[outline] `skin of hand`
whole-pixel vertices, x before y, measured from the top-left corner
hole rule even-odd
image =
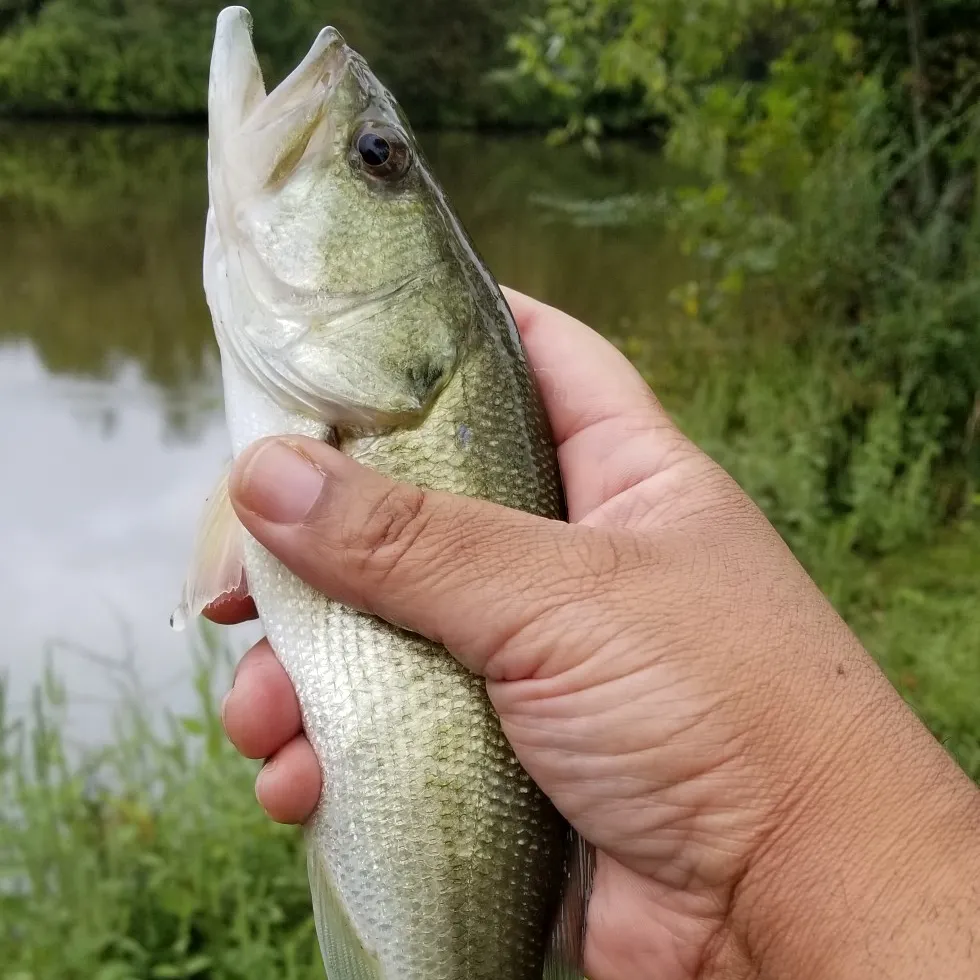
[[[570,523],[547,521],[477,501],[394,484],[325,445],[307,440],[263,440],[238,459],[231,480],[233,504],[246,529],[296,573],[329,596],[440,641],[466,666],[486,677],[488,693],[522,764],[577,829],[599,849],[599,862],[588,922],[586,971],[591,980],[727,978],[977,977],[980,963],[972,944],[980,921],[980,793],[913,715],[752,502],[725,473],[677,430],[625,356],[583,324],[517,293],[507,292],[554,429],[566,489]],[[257,797],[275,820],[301,823],[317,803],[321,779],[289,680],[264,641],[244,657],[222,709],[226,731],[243,755],[269,760],[257,779]],[[256,615],[244,589],[207,611],[216,622],[237,622]]]

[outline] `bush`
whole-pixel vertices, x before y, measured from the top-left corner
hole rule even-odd
[[[119,6],[106,0],[52,0],[44,5],[35,19],[24,18],[0,39],[0,109],[32,114],[105,115],[156,117],[198,113],[204,108],[210,41],[213,29],[207,6],[180,0],[167,4],[129,0],[122,5],[123,15],[116,14]]]
[[[980,463],[975,434],[980,408],[980,121],[970,81],[927,102],[917,85],[926,75],[922,14],[914,0],[894,5],[832,4],[819,0],[758,0],[735,6],[719,0],[682,4],[667,0],[548,0],[546,11],[519,40],[525,77],[562,96],[571,108],[568,134],[583,137],[600,153],[604,119],[590,113],[597,92],[642,92],[645,106],[668,120],[666,154],[695,178],[669,199],[664,213],[699,268],[675,296],[679,333],[742,339],[725,393],[703,391],[693,364],[686,400],[697,408],[686,413],[689,430],[742,480],[810,568],[843,567],[843,555],[882,555],[929,534],[938,522],[970,507]],[[892,63],[878,68],[885,49],[867,41],[881,18],[903,29],[904,48],[887,47]],[[774,337],[780,337],[785,351],[775,358],[770,352]]]
[[[847,135],[816,162],[788,203],[775,211],[757,196],[722,184],[684,198],[675,220],[685,233],[688,248],[704,258],[704,275],[678,301],[688,317],[712,323],[783,323],[788,361],[779,387],[794,401],[809,400],[812,409],[795,417],[795,426],[826,435],[821,452],[811,456],[812,466],[819,467],[827,520],[842,520],[850,545],[873,551],[890,551],[969,501],[978,460],[970,437],[980,379],[980,255],[976,248],[980,226],[954,219],[947,204],[938,207],[919,223],[894,203],[898,175],[912,151],[867,150],[862,132]],[[787,487],[774,504],[777,518],[794,507],[794,489]],[[836,364],[836,385],[825,385],[819,364]]]

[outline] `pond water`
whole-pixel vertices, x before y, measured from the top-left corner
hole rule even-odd
[[[0,129],[0,455],[3,476],[0,515],[0,601],[4,634],[0,657],[15,707],[24,703],[50,656],[70,695],[72,728],[85,740],[105,737],[118,682],[137,683],[149,701],[179,709],[191,699],[189,639],[168,629],[200,508],[228,452],[214,342],[200,277],[205,190],[205,137],[196,130],[17,127]],[[672,177],[654,152],[638,144],[613,146],[601,164],[571,150],[553,151],[536,139],[451,134],[423,137],[426,150],[481,251],[498,279],[566,309],[615,337],[637,338],[655,349],[670,287],[683,278],[685,262],[650,214],[653,197]],[[227,634],[239,651],[256,635],[248,626]]]

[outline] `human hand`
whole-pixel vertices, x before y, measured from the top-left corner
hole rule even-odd
[[[481,675],[521,763],[577,829],[600,850],[588,925],[587,973],[594,980],[655,975],[667,980],[753,976],[787,977],[918,976],[918,967],[949,977],[970,975],[967,933],[958,928],[935,945],[937,923],[980,911],[967,870],[977,877],[977,791],[918,723],[761,514],[730,478],[676,429],[628,361],[596,333],[555,311],[512,292],[509,296],[553,426],[568,498],[569,526],[474,501],[395,485],[321,443],[302,443],[324,482],[310,513],[282,520],[292,469],[307,467],[302,456],[274,441],[259,443],[237,462],[231,482],[233,504],[247,529],[296,573],[332,597],[427,635]],[[258,798],[275,819],[301,823],[316,805],[320,776],[289,681],[265,642],[245,656],[222,712],[230,738],[245,756],[270,759],[257,782]],[[213,620],[229,622],[255,615],[249,599],[238,595],[209,611]]]

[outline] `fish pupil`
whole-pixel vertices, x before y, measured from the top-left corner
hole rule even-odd
[[[373,168],[380,167],[387,163],[391,156],[391,148],[387,140],[377,134],[367,133],[362,135],[358,141],[357,148],[362,159],[367,166]]]

